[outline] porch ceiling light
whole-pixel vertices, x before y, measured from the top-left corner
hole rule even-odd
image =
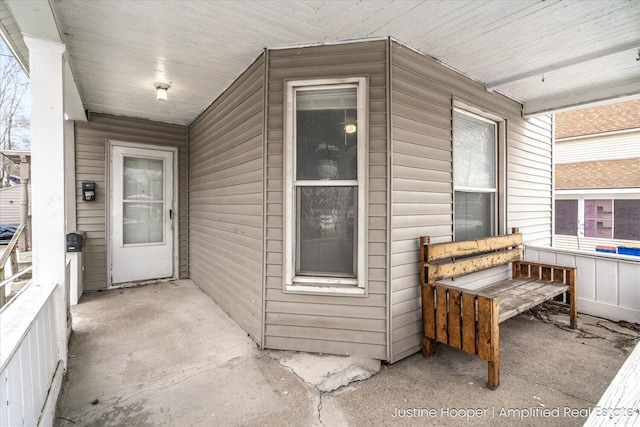
[[[157,100],[163,102],[167,101],[167,92],[171,85],[168,83],[159,82],[155,82],[154,85],[156,89],[156,94]]]

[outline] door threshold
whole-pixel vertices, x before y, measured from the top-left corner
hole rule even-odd
[[[172,278],[152,279],[148,280],[120,283],[113,285],[108,285],[107,290],[127,288],[138,287],[142,286],[162,283],[174,281],[178,280],[177,276]]]

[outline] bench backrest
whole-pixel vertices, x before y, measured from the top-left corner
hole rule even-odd
[[[431,244],[428,237],[420,237],[420,243],[421,283],[433,283],[439,280],[462,276],[468,274],[517,261],[523,260],[522,235],[515,227],[512,234],[471,240]]]

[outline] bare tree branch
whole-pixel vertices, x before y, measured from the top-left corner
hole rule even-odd
[[[2,44],[0,47],[0,149],[8,150],[21,149],[29,150],[30,144],[30,138],[29,134],[30,122],[26,108],[25,101],[27,97],[29,89],[29,81],[18,62],[11,54],[6,45]]]

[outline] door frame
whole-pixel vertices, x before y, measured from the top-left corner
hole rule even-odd
[[[179,187],[179,182],[178,167],[179,163],[178,154],[178,147],[141,143],[137,143],[118,140],[106,139],[106,180],[105,184],[106,192],[106,225],[105,229],[106,253],[106,277],[107,289],[113,289],[137,286],[152,283],[156,283],[166,281],[177,280],[179,273],[179,232],[180,216],[178,199]],[[112,233],[112,191],[111,187],[113,162],[112,163],[113,146],[129,148],[168,151],[173,153],[173,192],[171,201],[173,216],[173,252],[172,256],[173,264],[173,276],[168,278],[112,284],[111,274],[112,262],[112,241],[111,237]]]

